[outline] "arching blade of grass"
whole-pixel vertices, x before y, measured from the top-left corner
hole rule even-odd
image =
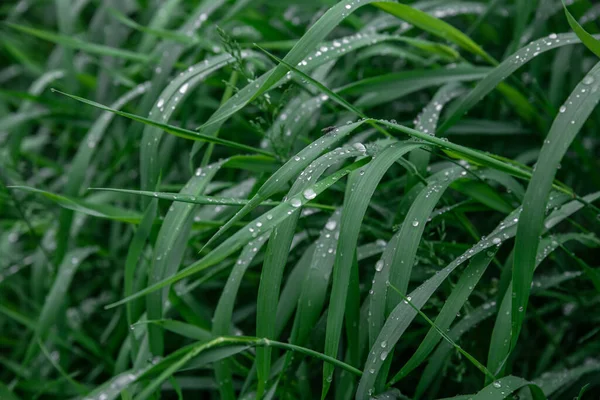
[[[214,314],[213,321],[212,334],[215,336],[230,335],[232,327],[232,316],[239,288],[246,270],[262,246],[268,239],[270,231],[248,243],[244,248],[233,268],[222,292]],[[219,389],[222,399],[235,399],[229,362],[225,360],[215,364],[215,376],[218,382],[222,382]]]
[[[323,62],[331,60],[330,51],[337,55],[345,54],[349,44],[348,39],[340,41],[334,41],[329,45],[323,45],[310,57],[311,53],[317,45],[322,42],[325,38],[338,24],[355,11],[365,5],[372,3],[375,0],[364,0],[359,3],[355,3],[349,0],[345,0],[336,4],[323,14],[315,24],[308,30],[283,59],[286,63],[299,66],[302,71],[306,71],[312,66],[316,66]],[[223,122],[246,105],[266,92],[284,77],[287,71],[286,66],[278,65],[248,85],[218,109],[199,129],[209,129],[206,133],[216,131]],[[351,44],[355,50],[357,45]],[[365,43],[371,44],[370,40]],[[371,38],[368,34],[367,39]],[[360,39],[365,36],[361,35]]]
[[[133,294],[136,271],[139,264],[141,255],[145,244],[151,232],[153,222],[157,214],[158,201],[152,201],[148,206],[129,246],[125,262],[123,292],[123,296],[127,297]],[[134,307],[140,303],[129,302],[126,306],[127,323],[130,327],[139,316]],[[132,360],[136,360],[138,344],[134,334],[131,331],[129,335],[132,349]]]
[[[409,305],[413,308],[415,312],[419,314],[431,327],[430,331],[435,333],[442,338],[457,350],[461,354],[466,357],[469,361],[487,377],[491,378],[495,377],[481,363],[457,344],[445,333],[443,329],[425,315],[420,309],[411,302],[411,298],[406,296],[391,284],[390,288],[397,293],[403,298],[404,303]],[[474,257],[472,263],[477,264],[482,263],[482,265],[477,265],[477,268],[488,265],[495,254],[485,254],[481,253]],[[387,353],[383,351],[381,357],[383,359],[387,358]],[[382,346],[380,347],[384,348],[387,346]]]
[[[464,304],[467,298],[485,271],[486,265],[480,265],[474,268],[475,258],[465,271],[436,319],[436,324],[443,330],[448,329],[453,320]],[[430,331],[411,358],[396,375],[392,378],[391,382],[394,383],[400,380],[421,364],[439,341],[435,332]],[[577,238],[567,234],[567,237],[549,238],[544,240],[538,250],[538,264],[560,245],[558,243]],[[490,363],[490,357],[488,357],[487,369],[495,375],[496,371]],[[501,304],[498,318],[504,318],[503,307]],[[478,273],[474,273],[473,269],[481,271]],[[491,345],[490,349],[497,346]],[[488,309],[492,308],[491,304]],[[510,325],[508,327],[510,333]]]
[[[327,318],[327,326],[325,344],[325,355],[336,356],[338,352],[338,347],[340,340],[346,304],[346,300],[352,264],[360,230],[361,223],[371,198],[379,182],[387,170],[402,156],[421,145],[413,143],[394,143],[381,152],[368,166],[359,172],[360,176],[355,180],[355,184],[347,188],[344,198],[344,209],[341,220],[340,233],[334,266],[329,310]],[[324,365],[323,376],[323,386],[322,397],[325,397],[329,389],[333,372],[332,368]]]
[[[262,202],[283,188],[290,180],[296,176],[303,170],[316,158],[327,149],[338,143],[351,134],[354,130],[362,125],[362,122],[356,122],[348,125],[342,126],[331,131],[304,148],[289,160],[273,174],[272,174],[245,206],[239,211],[208,241],[204,247],[207,248],[232,226]]]
[[[393,101],[412,93],[434,86],[442,85],[454,82],[469,81],[474,81],[482,79],[492,70],[488,67],[482,67],[460,66],[453,68],[442,68],[435,70],[420,70],[392,73],[364,79],[356,82],[351,83],[341,88],[337,92],[341,95],[352,95],[361,94],[354,104],[357,108],[370,108]]]
[[[60,265],[55,279],[50,290],[47,295],[42,309],[39,316],[35,334],[31,342],[23,363],[28,365],[38,348],[37,341],[45,339],[54,322],[61,307],[65,299],[65,296],[72,282],[74,276],[78,268],[83,261],[92,254],[98,250],[94,248],[78,248],[68,253],[68,255]]]
[[[447,23],[427,13],[405,4],[401,4],[393,2],[378,2],[373,5],[388,13],[397,17],[421,29],[439,37],[444,40],[448,40],[456,44],[472,53],[480,56],[492,65],[498,63],[477,44],[459,30]]]
[[[419,191],[410,208],[399,231],[395,234],[386,247],[382,256],[375,266],[376,271],[370,293],[369,310],[369,342],[370,346],[374,345],[376,338],[379,334],[388,313],[398,301],[398,296],[388,292],[388,282],[406,292],[415,256],[426,224],[434,208],[445,191],[452,182],[463,177],[463,169],[459,167],[454,167],[439,172],[428,179],[426,187]]]
[[[595,38],[586,31],[577,21],[571,14],[568,10],[565,4],[564,0],[561,0],[568,23],[579,38],[585,46],[597,56],[600,57],[600,41]]]
[[[132,61],[136,61],[144,63],[148,62],[152,59],[147,55],[112,47],[91,43],[75,38],[61,34],[7,22],[5,24],[9,27],[29,35],[64,46],[68,48],[81,50],[88,53],[103,56],[109,56]]]
[[[96,150],[113,118],[114,114],[107,112],[103,112],[96,120],[79,146],[70,166],[67,177],[67,183],[64,190],[66,196],[76,197],[80,195],[82,185],[90,166],[91,160]],[[73,213],[67,209],[63,209],[59,218],[59,227],[57,244],[57,248],[55,254],[55,260],[60,262],[64,254],[67,250],[70,232],[73,219]],[[145,93],[149,86],[148,82],[137,86],[123,95],[112,104],[111,108],[118,110],[137,97]]]
[[[442,342],[432,354],[426,367],[422,374],[415,393],[415,399],[422,398],[423,393],[439,376],[440,372],[452,349],[452,346],[446,342]],[[491,301],[483,304],[468,314],[452,327],[448,335],[456,341],[458,341],[462,335],[472,329],[482,321],[496,314],[497,310],[497,306],[496,301]],[[566,273],[566,272],[548,276],[546,279],[540,279],[534,282],[532,293],[541,292],[546,289],[556,286],[568,280],[574,279],[581,275],[581,273]],[[395,383],[395,378],[389,384]]]
[[[484,273],[495,254],[495,250],[491,250],[485,253],[481,253],[474,257],[467,267],[445,303],[435,321],[435,325],[444,332],[448,329],[465,303]],[[392,378],[392,382],[397,382],[421,364],[441,339],[438,333],[432,327],[429,331],[417,350],[409,360],[396,375]]]
[[[501,374],[506,367],[505,363],[511,348],[511,337],[513,306],[513,284],[511,283],[507,289],[499,308],[499,310],[491,337],[487,365],[490,370],[496,374]],[[568,241],[585,239],[587,234],[571,233],[555,236],[551,236],[543,239],[539,243],[535,260],[534,271],[548,255]],[[521,307],[517,312],[524,312]]]
[[[155,102],[147,118],[160,123],[168,123],[174,113],[184,104],[187,98],[207,77],[228,65],[236,61],[234,57],[225,53],[207,59],[190,67],[173,79],[161,93]],[[159,151],[164,131],[156,125],[146,125],[144,131],[140,151],[140,162],[142,189],[147,190],[153,190],[156,186],[160,172]],[[256,53],[245,51],[240,54],[241,59],[252,57]]]
[[[156,9],[147,26],[149,29],[158,30],[165,29],[167,25],[177,11],[182,0],[168,0],[161,3]],[[149,53],[156,44],[158,37],[151,35],[143,35],[137,47],[137,51],[141,53]]]
[[[13,127],[18,125],[32,117],[45,115],[46,110],[36,110],[34,101],[24,101],[19,107],[17,112],[1,119],[0,124],[1,129],[8,131]],[[33,96],[40,96],[46,89],[48,85],[57,80],[62,79],[65,75],[65,71],[61,70],[51,70],[46,72],[36,79],[27,90],[27,94]],[[11,149],[11,156],[16,160],[21,154],[21,144],[26,134],[26,130],[13,132],[9,140],[9,145]]]
[[[232,235],[203,258],[182,270],[173,276],[156,283],[129,297],[108,305],[107,308],[111,308],[122,304],[150,293],[192,275],[221,261],[233,253],[253,239],[253,233],[259,234],[267,231],[275,227],[295,212],[297,212],[307,201],[303,195],[297,195],[276,207],[270,212],[256,219],[248,224],[247,227],[252,227],[259,223],[259,228],[252,232],[244,228]],[[340,179],[352,171],[363,166],[369,160],[365,159],[356,162],[310,186],[310,188],[318,195],[324,191]]]
[[[416,118],[415,126],[415,130],[436,136],[437,124],[442,111],[446,104],[456,97],[463,93],[465,89],[460,84],[454,83],[448,83],[440,88],[436,93],[432,99]],[[415,150],[409,154],[409,161],[414,164],[418,172],[423,176],[426,172],[426,168],[429,163],[430,157],[430,153],[424,150]],[[411,176],[407,186],[408,189],[412,188],[418,181],[417,176]]]
[[[290,351],[295,351],[313,357],[320,359],[337,367],[342,368],[354,374],[360,374],[360,371],[336,359],[306,348],[276,341],[261,338],[245,337],[219,337],[207,343],[202,343],[193,346],[178,360],[173,363],[147,385],[139,394],[137,398],[141,400],[148,398],[153,392],[159,388],[161,384],[173,374],[184,367],[190,361],[203,352],[215,348],[236,345],[244,345],[250,347],[275,347]]]
[[[533,397],[533,400],[545,400],[546,398],[543,392],[536,384],[515,376],[508,376],[497,380],[484,388],[476,394],[469,397],[475,400],[503,400],[512,393],[522,388],[527,387],[529,388]]]
[[[148,276],[148,282],[150,286],[175,274],[178,269],[182,259],[192,218],[193,205],[184,203],[173,203],[169,210],[158,233],[154,250],[154,255]],[[222,165],[223,161],[205,167],[200,173],[193,174],[180,193],[194,196],[201,195]],[[161,319],[163,315],[163,305],[167,297],[168,289],[151,293],[147,298],[147,319]],[[154,355],[162,355],[163,349],[163,331],[151,325],[148,328],[150,348]]]
[[[277,314],[281,282],[299,216],[295,213],[276,227],[269,241],[261,275],[257,301],[257,337],[276,338]],[[313,199],[315,193],[307,189],[312,181],[316,181],[329,168],[349,158],[371,155],[376,156],[379,149],[377,145],[367,147],[360,145],[347,145],[338,149],[325,154],[314,161],[301,173],[287,194],[286,198],[301,194],[307,200]],[[257,393],[259,398],[265,388],[270,372],[270,349],[257,349],[257,371],[259,382]]]
[[[91,216],[119,221],[137,224],[141,219],[141,215],[137,212],[116,207],[106,204],[92,203],[85,200],[64,196],[39,189],[23,186],[11,186],[10,188],[21,190],[32,193],[37,193],[65,208]]]
[[[314,253],[312,257],[311,264],[305,279],[301,284],[301,292],[292,330],[292,337],[291,342],[300,345],[304,345],[308,339],[310,333],[322,312],[330,277],[332,271],[336,253],[335,248],[340,232],[340,226],[341,210],[337,210],[327,221],[316,244]]]
[[[523,212],[519,224],[515,244],[513,275],[512,331],[511,350],[516,345],[527,308],[530,287],[533,275],[537,246],[544,221],[544,208],[555,176],[561,160],[573,140],[600,100],[600,63],[595,66],[577,86],[560,110],[545,140],[534,172],[523,201]]]
[[[498,246],[504,241],[514,236],[521,209],[519,208],[504,219],[492,233],[459,256],[446,267],[427,280],[410,294],[412,303],[418,307],[422,307],[449,275],[453,271],[464,262],[493,246]],[[369,391],[373,388],[375,381],[384,361],[380,359],[381,353],[385,350],[378,344],[386,342],[386,352],[392,350],[416,315],[405,303],[401,302],[390,314],[370,351],[365,365],[370,366],[369,373],[364,373],[358,386],[357,395],[360,398],[367,396]],[[566,200],[566,196],[556,196],[551,203],[551,207],[557,206]]]
[[[160,128],[165,131],[176,136],[191,140],[199,140],[222,145],[240,150],[248,151],[252,153],[258,153],[269,156],[273,155],[269,152],[239,143],[223,139],[202,134],[197,132],[174,126],[161,123],[139,116],[125,112],[116,110],[98,103],[73,95],[61,92],[57,90],[53,89],[53,91],[69,97],[73,99],[106,111],[109,111],[118,115],[149,125]]]
[[[91,188],[88,190],[100,191],[104,191],[130,194],[172,201],[176,203],[178,202],[202,205],[211,205],[244,206],[249,203],[250,200],[231,197],[219,197],[200,195],[199,196],[172,192],[154,192],[128,189],[108,188]],[[332,210],[332,206],[325,205],[311,202],[309,206],[313,208]],[[264,201],[259,205],[266,206],[275,206],[281,203],[280,201]],[[228,162],[229,161],[224,161],[224,167]]]
[[[592,358],[583,365],[568,369],[563,369],[544,373],[544,375],[533,380],[534,383],[538,385],[543,392],[545,396],[550,396],[562,389],[563,389],[574,383],[583,376],[590,373],[600,371],[600,362]]]
[[[539,55],[544,53],[549,50],[567,45],[580,43],[578,39],[574,34],[551,34],[550,36],[537,40],[522,48],[505,60],[499,65],[472,90],[467,96],[463,98],[456,108],[453,109],[451,114],[438,129],[439,134],[443,134],[453,125],[469,110],[479,102],[486,95],[490,92],[509,76],[521,67]]]
[[[186,323],[181,321],[169,319],[161,319],[159,320],[143,320],[133,325],[132,328],[134,330],[141,326],[148,324],[155,325],[182,336],[199,341],[208,342],[212,337],[210,332],[198,326]]]

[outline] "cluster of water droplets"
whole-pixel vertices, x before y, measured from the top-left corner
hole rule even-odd
[[[392,36],[379,34],[368,32],[360,32],[355,34],[337,39],[319,46],[316,51],[297,63],[298,70],[306,72],[326,62],[339,57],[350,51],[357,50],[363,47],[376,44],[390,39]],[[288,72],[286,79],[291,79],[292,72]]]
[[[450,17],[466,14],[481,14],[485,12],[488,8],[485,4],[471,3],[467,4],[460,4],[456,5],[446,6],[437,7],[427,11],[427,13],[435,17],[440,19]],[[498,10],[506,15],[509,12],[505,9]]]

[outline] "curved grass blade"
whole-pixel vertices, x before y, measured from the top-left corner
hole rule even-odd
[[[415,123],[415,130],[435,136],[438,121],[442,111],[446,104],[456,97],[463,93],[465,89],[460,84],[454,83],[448,83],[438,90],[432,99],[417,117]],[[415,150],[409,154],[409,161],[413,164],[421,175],[425,175],[427,166],[430,159],[430,153],[424,150]],[[415,176],[411,176],[408,183],[407,188],[409,189],[418,183],[418,178]]]
[[[244,337],[219,337],[207,343],[202,343],[192,346],[184,353],[182,357],[171,364],[157,377],[152,380],[139,394],[137,398],[141,400],[147,399],[163,382],[176,372],[181,369],[188,363],[203,352],[215,348],[241,344],[250,347],[274,347],[297,352],[313,357],[317,358],[325,362],[345,370],[356,375],[360,374],[359,370],[334,358],[328,356],[306,348],[262,338]]]
[[[87,174],[92,157],[97,150],[97,146],[103,138],[105,133],[113,118],[114,114],[105,111],[93,124],[80,144],[70,166],[67,177],[67,182],[64,191],[65,195],[75,197],[80,195],[81,187]],[[67,209],[63,209],[59,218],[59,227],[55,257],[56,260],[61,260],[64,253],[67,249],[71,227],[73,219],[73,213]],[[118,110],[137,97],[145,93],[151,85],[147,82],[137,86],[126,93],[114,102],[111,106],[111,108]]]
[[[338,242],[334,267],[325,343],[325,354],[332,356],[337,356],[341,333],[352,264],[354,259],[361,223],[371,198],[379,182],[387,170],[400,158],[407,153],[421,146],[420,144],[407,142],[391,144],[374,158],[369,165],[358,173],[352,183],[347,189],[344,199],[344,211],[342,215],[340,226],[340,238]],[[323,383],[322,398],[326,396],[331,383],[333,370],[325,364],[323,372]]]
[[[70,197],[64,196],[50,192],[34,188],[23,186],[10,186],[10,188],[26,191],[27,192],[39,194],[56,203],[62,207],[91,216],[136,224],[141,220],[141,215],[134,211],[123,209],[106,204],[100,204],[92,203],[88,201]]]
[[[262,246],[268,239],[270,231],[249,242],[244,248],[236,262],[223,289],[213,317],[212,334],[215,336],[230,335],[232,327],[232,315],[239,287],[241,283],[246,270]],[[214,368],[217,381],[223,383],[219,387],[221,398],[226,399],[231,399],[235,398],[233,387],[231,384],[232,379],[229,362],[225,360],[216,364]]]
[[[499,312],[492,332],[487,364],[489,369],[497,374],[502,372],[511,349],[511,332],[512,326],[511,322],[513,319],[512,315],[515,311],[513,305],[513,283],[511,282],[505,294],[499,309]],[[534,271],[548,255],[568,241],[573,240],[579,240],[588,236],[584,234],[572,233],[556,236],[552,236],[545,238],[539,242],[535,260]],[[518,308],[517,313],[524,313],[524,308]],[[529,287],[533,287],[532,283]]]
[[[571,14],[568,10],[563,0],[561,0],[568,23],[584,45],[597,56],[600,57],[600,41],[596,39],[585,30],[577,21]]]
[[[479,46],[467,36],[460,31],[449,24],[435,17],[408,5],[391,2],[379,2],[372,4],[380,9],[428,32],[445,40],[448,40],[467,50],[472,53],[480,56],[491,64],[496,64],[497,62]]]
[[[235,57],[225,53],[210,58],[191,66],[171,81],[160,94],[147,118],[160,123],[168,123],[171,117],[193,91],[199,85],[211,74],[236,61]],[[160,164],[159,149],[163,135],[162,129],[154,125],[147,125],[144,129],[140,150],[140,165],[142,190],[153,190],[156,186],[160,172],[159,170]],[[243,59],[254,56],[254,52],[244,51],[239,55]]]
[[[146,55],[135,52],[88,42],[65,35],[44,30],[16,24],[9,22],[5,22],[6,26],[29,35],[64,46],[68,48],[77,49],[92,54],[96,54],[102,56],[107,56],[145,63],[150,61],[152,58]]]
[[[306,147],[289,160],[273,174],[272,174],[245,206],[240,210],[205,244],[204,248],[208,247],[213,243],[232,226],[240,220],[263,201],[280,190],[293,178],[306,168],[310,163],[327,149],[336,144],[348,136],[357,128],[361,126],[364,122],[358,122],[339,127],[321,137]]]
[[[308,339],[310,333],[314,327],[322,311],[336,254],[335,248],[340,234],[339,227],[340,227],[341,209],[337,209],[328,220],[317,241],[308,272],[303,282],[292,330],[292,335],[291,342],[300,345],[304,345]]]
[[[443,68],[436,70],[431,70],[427,69],[421,70],[392,73],[364,79],[360,81],[354,82],[339,89],[337,93],[341,95],[351,95],[360,94],[360,97],[354,103],[355,107],[366,108],[371,108],[397,99],[412,93],[434,86],[442,85],[454,82],[469,81],[479,80],[484,78],[490,73],[491,69],[487,67],[481,67],[464,66],[452,68]]]
[[[583,365],[565,370],[546,372],[541,376],[533,380],[534,383],[538,385],[543,392],[545,396],[550,396],[561,389],[563,389],[574,383],[583,376],[590,373],[595,372],[600,370],[600,363],[597,359],[590,358]]]
[[[35,334],[30,344],[24,363],[28,364],[37,348],[38,340],[45,340],[51,328],[53,323],[56,319],[75,274],[78,268],[83,261],[92,254],[98,250],[94,248],[78,248],[68,253],[68,255],[59,266],[56,277],[53,282],[50,290],[46,297],[44,304],[37,321]]]
[[[412,203],[400,230],[395,234],[386,247],[382,256],[375,266],[376,271],[370,293],[369,309],[370,313],[369,320],[369,345],[373,346],[388,313],[399,301],[398,295],[388,294],[388,283],[398,287],[401,292],[405,292],[407,289],[418,245],[421,239],[425,226],[435,206],[450,184],[456,180],[467,175],[461,167],[454,167],[439,172],[427,179],[427,186],[422,189]]]
[[[491,250],[484,253],[480,253],[472,259],[460,278],[435,320],[435,325],[444,332],[448,329],[465,303],[484,273],[495,255],[495,251]],[[397,382],[421,364],[441,339],[438,333],[432,327],[429,331],[411,358],[406,362],[398,373],[392,378],[392,382]]]
[[[248,229],[244,228],[232,235],[203,258],[182,270],[173,276],[156,283],[129,297],[108,305],[107,309],[120,305],[174,283],[218,263],[233,253],[252,240],[254,234],[258,235],[262,232],[266,232],[279,224],[295,212],[307,202],[303,195],[296,195],[285,202],[274,208],[271,212],[256,219],[248,224],[247,227],[252,227],[259,223],[260,230],[253,228],[255,232],[250,232]],[[340,179],[352,171],[363,166],[367,161],[366,159],[354,163],[310,186],[310,188],[318,195],[324,191]]]
[[[192,217],[193,204],[176,203],[171,205],[158,234],[154,250],[154,256],[149,272],[148,284],[151,286],[175,274],[182,259]],[[196,174],[189,180],[180,193],[194,196],[201,195],[224,162],[223,161],[204,167],[200,174]],[[147,319],[161,319],[163,315],[163,306],[168,294],[168,288],[150,294],[147,298]],[[163,351],[163,331],[151,325],[148,329],[150,347],[154,355],[161,355]]]
[[[415,394],[416,399],[421,398],[424,392],[435,380],[439,379],[440,372],[452,348],[450,344],[446,342],[442,342],[431,356],[427,365],[421,376]],[[449,335],[453,340],[458,341],[462,335],[473,328],[482,321],[496,314],[497,310],[497,302],[492,300],[483,304],[463,318],[450,330]],[[531,293],[535,293],[558,285],[566,280],[573,279],[581,275],[581,273],[564,273],[543,277],[535,281]],[[393,379],[389,384],[396,383]]]
[[[257,337],[275,338],[277,322],[277,311],[280,294],[280,288],[284,270],[288,257],[299,215],[294,214],[275,228],[269,242],[260,281],[257,303]],[[308,201],[315,197],[315,192],[308,189],[311,181],[315,181],[329,168],[348,158],[377,154],[378,146],[372,146],[368,148],[361,144],[346,145],[346,146],[330,152],[313,161],[299,176],[288,193],[287,198],[300,194]],[[265,388],[270,372],[270,349],[257,349],[257,371],[259,383],[257,394],[259,398]]]
[[[545,400],[546,398],[541,389],[534,383],[515,376],[508,376],[497,380],[484,388],[475,395],[471,396],[473,400],[502,400],[517,390],[525,387],[529,387],[534,400]]]
[[[159,320],[145,320],[138,322],[132,326],[133,331],[140,326],[147,325],[145,324],[155,325],[169,331],[188,338],[199,341],[207,342],[212,339],[211,333],[205,329],[195,325],[176,320],[168,319],[161,319]]]
[[[417,307],[412,303],[410,298],[405,296],[396,288],[392,285],[389,286],[403,298],[405,303],[410,305],[418,314],[422,316],[431,327],[431,329],[453,347],[466,358],[478,369],[488,377],[494,378],[494,376],[476,359],[457,344],[436,324],[430,319]],[[491,261],[495,253],[490,255],[481,253],[473,258],[473,263],[478,263],[483,260],[482,264],[487,266]],[[387,357],[387,353],[384,351],[381,356],[382,360]]]
[[[461,101],[456,108],[452,109],[452,114],[445,120],[438,130],[439,134],[443,134],[453,125],[469,110],[504,80],[522,66],[541,54],[549,50],[567,45],[580,43],[575,34],[552,34],[547,37],[537,40],[522,48],[505,60],[499,65],[487,76],[465,97]]]
[[[358,43],[351,43],[350,39],[346,38],[323,45],[311,56],[311,54],[317,43],[321,43],[330,32],[344,19],[362,6],[372,3],[375,0],[366,0],[356,3],[351,0],[343,0],[333,6],[320,17],[285,56],[282,60],[291,65],[298,65],[300,70],[304,72],[332,59],[332,51],[335,57],[346,53],[351,48],[356,49],[360,47]],[[287,74],[287,68],[280,64],[266,73],[244,88],[219,108],[199,129],[214,132],[232,115],[276,85]],[[364,41],[364,45],[371,44],[371,35],[357,34],[356,41]]]
[[[516,345],[526,311],[535,262],[537,246],[544,222],[544,209],[559,163],[573,140],[600,100],[600,62],[592,69],[577,86],[560,110],[544,142],[538,160],[537,165],[527,189],[523,202],[523,212],[519,224],[515,241],[513,276],[512,332],[511,349]]]
[[[504,241],[514,236],[516,232],[516,226],[522,209],[518,208],[506,217],[490,235],[480,241],[453,261],[445,268],[439,271],[411,293],[410,296],[412,303],[418,307],[422,307],[449,275],[460,265],[477,254],[494,246],[498,246]],[[368,396],[369,391],[374,387],[375,381],[384,361],[380,359],[383,349],[378,343],[386,342],[387,351],[392,350],[417,313],[402,301],[390,314],[369,353],[366,364],[370,366],[369,373],[364,373],[359,383],[356,397],[361,398]],[[559,205],[566,200],[566,196],[554,196],[549,208]]]
[[[138,228],[135,233],[129,246],[125,262],[123,296],[127,297],[133,294],[136,271],[140,257],[147,239],[151,233],[152,225],[157,214],[158,201],[152,201],[148,206]],[[127,324],[131,326],[139,316],[135,311],[138,304],[131,302],[126,305]],[[136,359],[138,344],[135,335],[131,331],[129,335],[132,346],[132,358]]]
[[[218,144],[237,149],[261,154],[268,156],[272,156],[273,155],[269,152],[239,143],[223,139],[202,134],[197,132],[174,126],[161,123],[139,116],[125,112],[116,110],[93,101],[53,89],[51,91],[64,95],[73,99],[106,111],[109,111],[116,114],[142,123],[160,128],[165,131],[176,136],[191,140],[195,140],[206,141],[210,143]]]

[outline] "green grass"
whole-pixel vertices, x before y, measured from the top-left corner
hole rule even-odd
[[[360,0],[254,1],[243,0],[89,1],[49,0],[8,2],[0,4],[0,280],[0,399],[445,399],[596,399],[600,394],[600,250],[600,117],[599,6],[588,0],[568,1],[568,11],[561,0],[391,1]]]

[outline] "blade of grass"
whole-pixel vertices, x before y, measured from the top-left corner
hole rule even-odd
[[[511,344],[511,350],[515,347],[520,333],[528,302],[530,287],[534,269],[537,245],[539,241],[539,236],[544,226],[544,209],[559,163],[573,140],[600,100],[600,92],[598,88],[600,80],[600,63],[595,66],[577,86],[560,110],[546,138],[538,159],[537,165],[527,189],[523,202],[523,212],[519,221],[515,244],[513,275],[512,333]]]

